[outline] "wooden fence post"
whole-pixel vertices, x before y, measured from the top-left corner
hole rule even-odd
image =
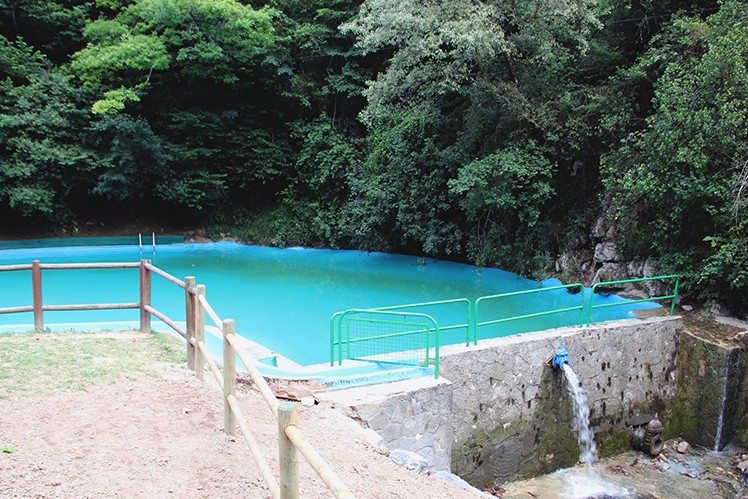
[[[40,261],[35,259],[32,263],[32,281],[34,317],[35,332],[41,332],[44,330],[43,321],[42,287]]]
[[[294,445],[285,433],[288,426],[298,426],[298,418],[297,403],[287,401],[279,403],[278,408],[279,461],[280,473],[280,495],[281,499],[298,499],[300,491],[298,468],[298,453]]]
[[[228,401],[228,396],[235,396],[236,388],[236,373],[235,352],[232,346],[227,339],[227,335],[233,335],[235,330],[235,322],[231,319],[225,319],[223,322],[223,374],[224,400],[224,422],[225,432],[231,436],[236,436],[236,419],[233,414],[231,407]]]
[[[186,341],[188,367],[194,371],[195,369],[195,354],[196,346],[189,341],[195,337],[195,306],[196,296],[191,292],[191,288],[194,288],[196,281],[195,277],[191,276],[187,276],[185,279],[185,311],[187,342]]]
[[[204,371],[205,361],[203,352],[198,346],[199,342],[204,342],[205,322],[205,312],[204,307],[199,298],[200,296],[205,297],[206,290],[205,285],[196,285],[195,306],[195,361],[195,376],[200,381],[204,381]]]
[[[151,305],[151,272],[145,265],[151,261],[145,259],[141,259],[140,270],[140,329],[142,333],[151,333],[151,314],[145,307]]]

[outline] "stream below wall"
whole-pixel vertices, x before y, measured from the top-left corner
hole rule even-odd
[[[681,419],[675,431],[682,437],[668,440],[662,453],[656,457],[632,451],[601,459],[591,467],[584,457],[584,445],[580,437],[580,465],[530,479],[503,484],[491,491],[498,497],[551,499],[560,498],[634,498],[638,499],[698,497],[707,498],[748,498],[748,450],[733,443],[724,445],[733,438],[745,444],[744,420],[746,393],[742,350],[746,343],[746,323],[723,323],[706,318],[700,314],[683,314],[688,331],[680,337],[679,401],[676,405],[675,419]],[[711,392],[716,398],[707,402],[689,395],[692,388],[698,393]],[[688,407],[699,424],[692,424],[679,411],[678,406]],[[701,443],[693,447],[684,440],[685,435],[691,442]],[[714,371],[714,381],[708,378],[710,368]]]
[[[629,498],[642,499],[719,498],[747,498],[746,476],[740,469],[748,469],[748,455],[741,449],[730,447],[721,452],[692,448],[679,439],[667,441],[662,453],[656,459],[640,452],[631,451],[601,460],[594,465],[596,477],[591,478],[585,465],[581,465],[523,481],[507,483],[490,491],[496,496],[505,499],[523,498],[554,499],[594,498],[599,499]],[[678,452],[678,443],[685,452]]]

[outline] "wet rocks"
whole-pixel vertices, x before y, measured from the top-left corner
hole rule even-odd
[[[399,465],[406,468],[420,473],[429,467],[429,463],[422,457],[418,454],[402,449],[396,449],[390,452],[390,460]]]
[[[618,255],[616,243],[612,242],[604,242],[596,245],[594,252],[594,261],[604,263],[617,262],[618,260]]]
[[[736,465],[736,467],[743,475],[747,475],[748,473],[748,454],[744,454],[740,456],[739,460]]]
[[[748,331],[743,331],[738,333],[734,336],[733,340],[743,345],[744,347],[748,347]]]
[[[680,441],[676,446],[676,451],[679,453],[684,454],[688,453],[691,448],[689,443],[685,441]]]

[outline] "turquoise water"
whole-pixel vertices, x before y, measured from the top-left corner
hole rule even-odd
[[[555,285],[559,282],[538,283],[498,269],[479,269],[468,265],[401,255],[352,251],[292,248],[284,249],[249,246],[225,242],[206,244],[179,244],[159,246],[155,255],[149,249],[141,255],[176,277],[195,276],[198,283],[206,285],[208,300],[221,319],[235,319],[237,332],[302,365],[329,362],[329,320],[333,313],[353,308],[370,308],[457,298],[475,299],[482,296]],[[138,269],[108,269],[104,270],[43,270],[44,305],[62,304],[138,302]],[[39,260],[43,263],[104,262],[140,261],[141,254],[139,246],[100,246],[93,247],[38,248],[0,251],[0,265],[19,264]],[[561,290],[491,303],[482,312],[482,320],[579,305],[581,297]],[[99,322],[112,329],[119,327],[114,323],[138,321],[139,310],[44,312],[45,326],[64,330],[66,324]],[[480,339],[579,323],[579,311],[529,320],[512,322],[480,329]],[[29,306],[32,302],[30,271],[0,272],[0,307]],[[154,274],[152,306],[178,321],[184,321],[184,293],[177,287]],[[632,311],[656,306],[649,302],[595,310],[593,322],[630,317]],[[434,316],[441,327],[466,322],[465,306],[452,306],[437,310],[421,310]],[[0,326],[24,324],[30,330],[33,319],[31,313],[0,315]],[[441,344],[465,342],[465,330],[457,330],[443,335]],[[610,296],[596,299],[596,303],[622,299]]]

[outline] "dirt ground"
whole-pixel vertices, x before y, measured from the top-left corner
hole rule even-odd
[[[206,372],[206,383],[199,383],[185,367],[169,364],[159,368],[156,374],[125,377],[113,382],[92,384],[79,391],[63,391],[43,396],[20,393],[0,400],[0,498],[25,497],[178,497],[269,498],[268,490],[243,438],[228,437],[223,431],[223,404],[219,389]],[[301,407],[299,425],[313,445],[358,498],[466,498],[479,496],[437,478],[417,473],[396,465],[368,445],[354,422],[330,405]],[[255,436],[266,453],[271,468],[277,470],[277,424],[262,399],[251,387],[240,385],[239,401]],[[333,497],[310,467],[300,456],[301,496],[306,498]]]

